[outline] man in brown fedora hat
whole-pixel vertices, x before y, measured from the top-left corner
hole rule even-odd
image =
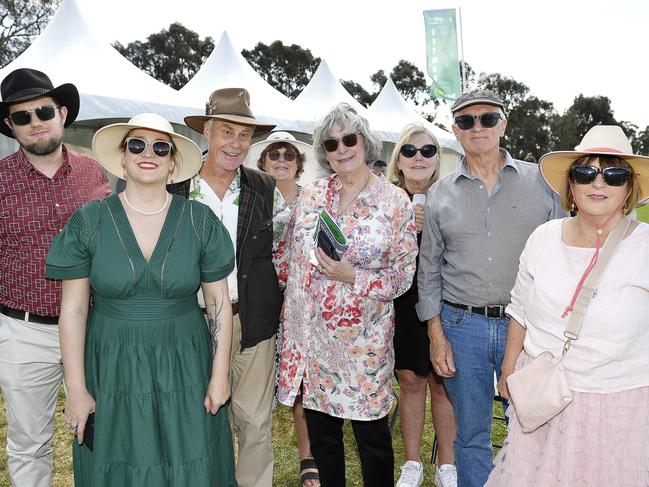
[[[24,68],[11,72],[1,83],[0,132],[18,142],[20,149],[0,161],[0,385],[5,401],[7,421],[7,449],[9,474],[14,486],[47,487],[51,485],[51,444],[58,391],[63,376],[57,323],[60,309],[61,282],[44,279],[45,259],[51,241],[78,207],[86,202],[109,194],[108,180],[98,164],[91,158],[68,150],[62,143],[65,128],[74,122],[79,110],[79,95],[75,86],[68,83],[55,88],[47,75],[37,70]]]
[[[238,436],[238,457],[235,476],[240,487],[271,487],[274,461],[271,435],[272,417],[271,411],[274,385],[275,334],[277,330],[282,299],[275,270],[272,262],[273,210],[276,193],[274,180],[268,175],[243,166],[253,137],[270,131],[274,126],[254,118],[250,108],[250,96],[246,89],[229,88],[213,91],[206,107],[206,115],[186,117],[185,121],[188,126],[205,136],[208,142],[208,150],[200,176],[193,181],[193,194],[200,194],[201,201],[209,206],[224,223],[236,245],[236,267],[227,279],[233,311],[233,333],[230,368],[231,388],[230,418],[232,427]]]

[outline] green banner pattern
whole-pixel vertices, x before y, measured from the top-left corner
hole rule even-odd
[[[461,79],[458,55],[458,49],[456,23],[456,9],[441,9],[424,11],[426,38],[427,69],[429,75],[433,80],[430,91],[432,97],[441,99],[454,100],[461,95]]]

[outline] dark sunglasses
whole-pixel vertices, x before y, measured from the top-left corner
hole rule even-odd
[[[400,149],[400,154],[407,158],[411,158],[415,156],[417,152],[421,153],[422,157],[427,158],[432,157],[438,153],[438,149],[435,145],[431,144],[426,144],[419,148],[412,144],[403,144]]]
[[[588,165],[578,165],[570,168],[569,174],[571,181],[577,184],[590,184],[595,181],[598,174],[602,174],[603,179],[606,184],[610,186],[621,186],[627,183],[631,176],[631,170],[626,167],[607,167],[603,169]]]
[[[468,130],[472,129],[475,125],[476,119],[479,119],[482,127],[487,128],[492,128],[496,126],[498,122],[501,118],[501,114],[497,112],[487,112],[478,116],[476,115],[460,115],[454,119],[457,126],[462,130]]]
[[[158,141],[148,142],[140,138],[134,137],[130,137],[126,139],[125,144],[124,144],[127,150],[133,154],[140,154],[144,152],[148,146],[151,146],[153,152],[156,156],[163,157],[167,156],[171,153],[173,146],[172,142],[162,141]]]
[[[296,152],[291,150],[287,150],[282,154],[277,150],[273,150],[267,154],[268,158],[272,161],[276,161],[280,159],[280,156],[283,156],[283,159],[288,162],[291,162],[295,160],[297,156]]]
[[[358,142],[358,137],[356,133],[352,133],[345,135],[339,139],[335,139],[333,138],[325,140],[323,144],[324,149],[328,152],[334,152],[338,149],[339,141],[341,141],[348,148],[356,146]]]
[[[9,114],[13,124],[20,126],[28,125],[31,121],[31,113],[34,112],[40,121],[47,121],[52,119],[55,117],[56,111],[59,107],[50,105],[46,105],[27,110],[21,110]]]

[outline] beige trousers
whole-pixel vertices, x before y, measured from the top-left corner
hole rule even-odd
[[[233,320],[233,332],[230,371],[231,397],[230,422],[233,432],[238,437],[238,451],[236,469],[236,477],[239,487],[272,487],[274,458],[272,440],[272,403],[275,387],[275,336],[252,347],[240,352],[241,330],[239,315],[234,315]]]
[[[54,421],[59,388],[61,383],[63,370],[59,345],[59,333],[57,325],[47,325],[22,321],[0,314],[0,385],[5,403],[7,423],[7,451],[9,475],[14,487],[50,487],[52,478],[52,438],[54,431]]]

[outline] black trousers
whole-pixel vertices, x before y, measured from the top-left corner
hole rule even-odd
[[[321,412],[305,409],[305,414],[312,453],[318,468],[320,480],[322,487],[345,487],[345,464],[343,434],[343,426],[344,420]],[[394,487],[394,458],[387,416],[379,420],[367,421],[351,420],[353,430],[361,463],[363,478],[365,487]]]

